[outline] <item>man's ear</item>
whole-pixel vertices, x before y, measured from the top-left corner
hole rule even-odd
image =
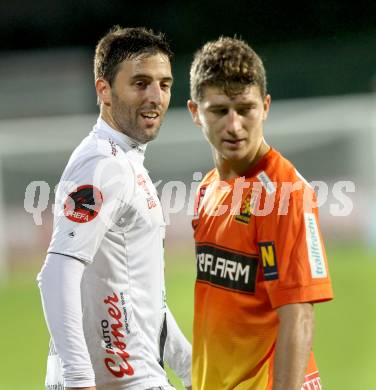
[[[198,106],[193,100],[188,100],[187,103],[187,107],[191,115],[193,121],[198,127],[202,127],[202,125],[201,121],[199,117]]]
[[[271,96],[268,94],[265,98],[263,103],[264,107],[264,111],[263,118],[264,122],[267,118],[269,113],[271,102]]]
[[[99,101],[108,106],[112,105],[111,104],[111,87],[109,83],[105,80],[101,78],[100,78],[96,80],[95,85],[97,96],[99,100]]]

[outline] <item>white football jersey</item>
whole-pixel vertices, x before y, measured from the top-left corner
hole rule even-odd
[[[143,164],[145,147],[137,144],[123,134],[114,130],[99,118],[91,133],[82,142],[73,153],[62,176],[56,195],[55,214],[53,234],[48,252],[69,256],[87,263],[81,285],[81,293],[84,334],[95,375],[97,389],[116,390],[127,388],[137,390],[158,386],[168,389],[174,389],[169,385],[163,366],[163,355],[168,330],[166,318],[167,314],[165,295],[163,242],[165,234],[165,224],[161,207],[156,190]]]

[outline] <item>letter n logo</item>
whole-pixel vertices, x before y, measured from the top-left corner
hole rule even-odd
[[[262,263],[264,274],[264,280],[273,280],[278,279],[277,259],[275,249],[274,242],[258,242],[259,250],[259,255]]]

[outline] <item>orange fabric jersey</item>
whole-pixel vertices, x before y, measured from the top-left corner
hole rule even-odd
[[[268,390],[272,388],[273,360],[278,326],[277,307],[291,303],[327,301],[333,298],[324,246],[319,227],[314,191],[289,162],[272,148],[244,177],[220,182],[217,171],[213,170],[207,174],[199,187],[192,224],[196,243],[197,277],[195,289],[195,303],[193,345],[193,390]],[[312,353],[303,390],[321,389],[320,380]]]

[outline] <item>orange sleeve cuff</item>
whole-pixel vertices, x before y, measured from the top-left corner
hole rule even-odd
[[[323,283],[306,286],[293,287],[291,288],[278,289],[274,291],[270,291],[269,293],[271,304],[273,309],[288,304],[309,302],[314,303],[328,301],[333,299],[333,293],[331,283]]]

